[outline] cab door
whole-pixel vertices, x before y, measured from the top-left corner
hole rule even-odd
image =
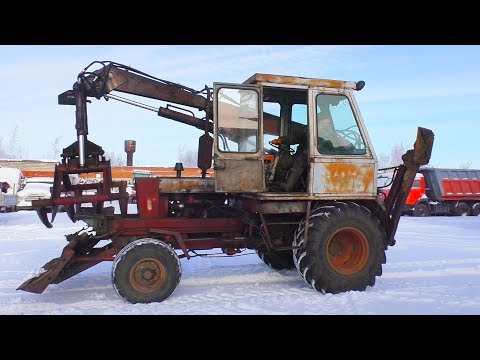
[[[215,126],[213,167],[215,174],[215,181],[216,191],[227,192],[259,192],[264,191],[265,187],[263,158],[262,109],[262,97],[261,88],[257,86],[219,83],[214,83],[214,122]]]
[[[310,120],[312,125],[311,138],[311,158],[313,158],[312,185],[311,190],[314,195],[335,199],[375,198],[377,189],[376,177],[377,173],[377,163],[375,154],[354,97],[351,90],[329,89],[321,89],[309,90],[310,104]]]

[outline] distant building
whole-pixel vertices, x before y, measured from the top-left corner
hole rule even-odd
[[[4,167],[17,168],[22,171],[25,177],[49,176],[53,177],[55,166],[59,161],[53,160],[36,160],[14,159],[0,159],[0,167]]]
[[[35,160],[13,159],[0,159],[0,167],[7,167],[20,169],[26,178],[31,177],[53,177],[54,175],[55,165],[60,161],[50,160]],[[112,166],[112,177],[114,181],[127,180],[133,179],[133,170],[143,170],[152,172],[153,177],[154,176],[176,177],[176,172],[173,167],[132,166]],[[183,177],[201,177],[201,170],[196,167],[185,167],[181,175]],[[80,177],[85,178],[95,178],[95,173],[89,173],[87,174],[81,174]],[[206,177],[212,176],[213,170],[210,170]]]

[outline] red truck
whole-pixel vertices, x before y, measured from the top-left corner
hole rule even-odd
[[[432,168],[420,168],[417,173],[411,189],[406,200],[404,212],[410,215],[423,217],[433,215],[439,215],[480,216],[480,170],[466,169]],[[382,197],[388,194],[389,190],[388,175],[384,175],[378,179],[384,178],[383,183],[379,183],[379,189]]]

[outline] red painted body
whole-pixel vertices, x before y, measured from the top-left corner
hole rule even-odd
[[[138,204],[138,212],[141,218],[156,218],[160,217],[162,218],[167,216],[167,199],[159,195],[159,178],[136,178],[136,192]]]
[[[480,200],[480,179],[442,179],[441,183],[444,191],[443,200]]]
[[[405,202],[405,212],[418,216],[439,215],[472,215],[476,216],[480,214],[480,177],[476,176],[477,170],[461,169],[436,169],[430,168],[416,174],[414,182]],[[380,188],[380,195],[385,199],[388,195],[390,191],[390,187]],[[416,211],[420,204],[423,204],[423,212]]]
[[[409,205],[414,206],[417,202],[419,200],[423,197],[426,197],[426,192],[425,179],[422,174],[417,173],[411,189],[407,197],[406,204]]]
[[[446,201],[463,201],[473,200],[480,201],[480,179],[448,179],[446,178],[441,180],[440,187],[442,194],[441,200]],[[422,174],[418,173],[415,178],[415,180],[407,198],[406,205],[415,205],[422,197],[427,198],[427,187],[425,178]]]

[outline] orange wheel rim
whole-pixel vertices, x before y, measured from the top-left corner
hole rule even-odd
[[[131,269],[129,279],[132,286],[135,290],[144,293],[148,293],[153,292],[157,290],[165,283],[166,279],[166,271],[165,267],[159,260],[152,258],[148,258],[137,261]]]
[[[335,271],[343,275],[353,275],[359,272],[364,268],[368,261],[369,255],[369,247],[368,242],[364,234],[358,230],[354,228],[345,227],[338,230],[331,237],[328,241],[327,248],[327,258],[330,265]]]

